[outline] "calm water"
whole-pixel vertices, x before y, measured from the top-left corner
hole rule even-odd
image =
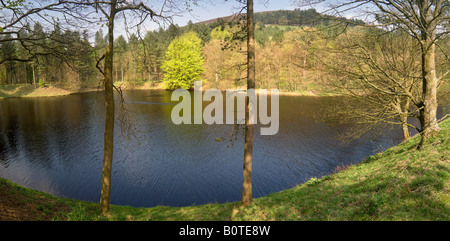
[[[173,105],[170,101],[170,91],[130,91],[125,93],[127,127],[117,123],[113,167],[111,202],[118,205],[149,207],[158,205],[181,206],[196,204],[233,202],[241,199],[243,148],[243,129],[228,125],[174,125],[170,118]],[[86,93],[61,97],[41,98],[19,98],[0,100],[0,176],[24,186],[69,198],[99,202],[103,152],[104,110],[102,93]],[[341,135],[354,131],[352,124],[339,124],[325,117],[334,109],[322,107],[342,104],[339,98],[293,97],[280,97],[280,130],[276,136],[260,136],[258,127],[255,135],[253,166],[253,188],[254,198],[293,187],[314,177],[318,177],[332,173],[336,167],[360,162],[368,156],[398,143],[402,136],[399,128],[384,131],[382,137],[368,134],[350,142],[343,141]]]

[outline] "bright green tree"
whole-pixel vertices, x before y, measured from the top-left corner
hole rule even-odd
[[[193,87],[194,81],[199,81],[204,71],[203,65],[204,61],[204,57],[202,55],[202,48],[201,39],[193,32],[188,32],[174,39],[170,44],[166,53],[166,60],[162,66],[162,68],[165,72],[164,81],[169,89],[190,89]]]

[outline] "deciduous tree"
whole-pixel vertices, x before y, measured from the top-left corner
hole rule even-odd
[[[164,81],[169,89],[191,89],[195,81],[199,81],[202,75],[204,70],[203,66],[204,60],[202,53],[202,47],[201,40],[194,32],[190,32],[174,39],[169,46],[166,55],[166,60],[162,66],[162,68],[165,72]]]
[[[343,15],[343,13],[361,11],[364,15],[372,18],[373,23],[366,26],[382,28],[388,31],[393,30],[400,30],[404,31],[417,41],[421,54],[421,77],[422,82],[421,101],[416,103],[420,113],[419,118],[422,128],[420,132],[422,137],[421,144],[440,130],[437,121],[437,91],[439,80],[437,75],[436,62],[436,51],[442,50],[439,43],[440,39],[449,34],[448,23],[450,20],[450,2],[446,0],[349,0],[338,4],[325,0],[300,0],[296,2],[306,4],[327,2],[331,4],[327,12],[334,12],[338,15]]]
[[[253,148],[254,126],[250,122],[250,117],[249,115],[251,106],[250,101],[248,95],[246,98],[246,106],[245,113],[246,111],[245,136],[244,156],[243,177],[242,204],[248,204],[252,202],[252,170],[253,152]],[[255,39],[255,34],[254,11],[253,0],[247,0],[247,90],[255,89],[255,84],[256,66],[255,67],[256,60],[255,49],[256,44]],[[255,108],[255,105],[252,106]]]

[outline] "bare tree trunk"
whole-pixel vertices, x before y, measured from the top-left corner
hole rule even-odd
[[[37,88],[36,81],[35,68],[34,63],[32,68],[33,78],[33,83],[36,90]]]
[[[25,85],[29,84],[28,83],[27,76],[27,63],[25,62],[23,63],[24,71],[24,75]]]
[[[440,129],[437,123],[437,82],[435,64],[435,55],[432,49],[435,49],[434,44],[428,51],[422,55],[423,63],[422,62],[423,76],[423,104],[422,108],[420,112],[421,113],[422,135],[423,141],[437,133]]]
[[[410,104],[411,99],[407,98],[406,101],[404,108],[401,108],[401,103],[399,103],[400,111],[401,114],[400,117],[402,125],[402,129],[404,138],[404,140],[406,140],[410,139],[410,136],[408,124],[408,116]]]
[[[242,204],[248,204],[252,202],[252,163],[253,141],[253,126],[250,122],[249,109],[250,105],[249,96],[246,96],[246,118],[245,139],[244,156],[243,177]],[[248,42],[248,53],[247,66],[248,70],[247,75],[247,89],[250,90],[255,88],[255,40],[253,12],[253,0],[247,0],[247,20]]]
[[[434,42],[436,38],[436,27],[432,22],[433,16],[428,8],[426,1],[425,0],[423,8],[428,10],[422,11],[421,22],[427,25],[427,29],[421,33],[422,39],[422,67],[423,89],[423,104],[421,112],[422,132],[421,134],[422,138],[421,144],[428,138],[439,132],[440,129],[437,122],[437,109],[438,105],[437,100],[437,88],[438,82],[436,74],[436,65],[435,61],[436,45]]]
[[[117,67],[115,67],[115,81],[118,81],[119,79],[118,74],[118,70],[119,66],[117,64]]]
[[[105,79],[104,83],[105,87],[105,95],[106,115],[104,139],[104,155],[102,177],[102,186],[100,204],[101,213],[108,213],[110,209],[111,176],[113,153],[113,143],[115,108],[114,98],[113,79],[114,35],[114,20],[116,12],[116,6],[117,2],[116,0],[112,0],[108,26],[109,30],[108,34],[109,42],[106,50],[104,71]]]
[[[121,64],[121,81],[123,84],[124,80],[124,73],[123,64]]]

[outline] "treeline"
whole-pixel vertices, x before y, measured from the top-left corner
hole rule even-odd
[[[104,52],[107,41],[102,31],[98,31],[95,35],[95,41],[92,45],[89,41],[90,37],[87,31],[80,32],[69,30],[63,30],[57,25],[51,30],[46,30],[38,21],[34,26],[27,26],[20,31],[21,36],[20,40],[6,41],[11,36],[3,35],[0,47],[0,54],[3,61],[0,67],[0,84],[4,85],[19,84],[31,84],[40,85],[59,83],[75,87],[85,87],[97,83],[101,78],[100,73],[96,69],[96,62]],[[239,20],[227,22],[221,21],[211,22],[207,24],[194,24],[190,21],[186,27],[171,25],[167,28],[148,32],[143,36],[131,34],[126,38],[122,35],[115,40],[115,52],[114,75],[115,81],[130,82],[136,84],[148,81],[153,83],[161,80],[164,74],[161,67],[165,60],[165,53],[171,41],[186,32],[194,32],[200,37],[205,48],[206,60],[207,65],[218,56],[211,56],[213,48],[221,48],[214,51],[223,57],[230,55],[231,59],[227,59],[229,66],[215,67],[216,71],[204,73],[206,80],[221,81],[223,85],[228,85],[229,81],[237,85],[241,84],[241,77],[239,73],[243,71],[242,64],[246,62],[241,51],[246,38],[242,38],[234,45],[239,46],[238,51],[227,53],[223,43],[219,46],[216,41],[210,42],[218,36],[210,36],[213,31],[218,29],[229,32],[234,32],[234,41],[239,32]],[[293,11],[279,11],[267,13],[257,13],[256,18],[258,25],[256,32],[256,40],[259,44],[268,48],[277,47],[272,43],[283,41],[284,33],[292,31],[295,27],[277,26],[265,26],[265,24],[298,25],[307,25],[328,24],[327,20],[320,20],[320,15],[314,10],[297,10]],[[269,67],[266,63],[264,71],[275,70],[279,72],[287,72],[276,67]],[[277,48],[274,54],[281,58],[280,54],[281,49]],[[24,56],[37,56],[31,61]],[[287,84],[282,84],[279,80],[277,85],[283,88]],[[296,69],[289,70],[289,76],[294,77],[292,74]],[[205,66],[207,70],[211,70],[211,66]],[[266,76],[275,74],[265,72]],[[318,21],[311,22],[306,19]],[[240,36],[246,36],[242,32]],[[288,77],[279,77],[283,79]]]
[[[166,73],[162,67],[167,59],[169,45],[177,38],[189,33],[194,33],[201,39],[204,71],[201,79],[207,86],[222,89],[240,87],[246,85],[246,39],[239,22],[222,23],[218,22],[205,25],[189,23],[185,28],[172,25],[166,30],[162,30],[147,32],[144,37],[131,34],[127,41],[122,35],[115,40],[115,50],[114,75],[115,81],[126,82],[130,84],[140,85],[144,82],[158,83],[162,81]],[[324,87],[327,80],[327,74],[321,71],[321,62],[317,58],[317,54],[314,49],[319,45],[326,44],[322,38],[322,34],[332,34],[335,29],[324,29],[325,33],[319,33],[314,29],[308,27],[272,26],[258,23],[255,32],[255,37],[257,44],[256,56],[257,60],[257,88],[276,88],[287,91],[296,91],[300,89],[310,91],[315,91]],[[95,49],[102,49],[101,31],[99,34],[99,41],[95,41]]]
[[[0,67],[0,85],[31,84],[41,85],[58,83],[70,87],[84,87],[98,84],[102,77],[98,68],[102,68],[101,56],[105,53],[105,48],[108,43],[106,36],[102,30],[96,31],[93,43],[89,42],[91,38],[86,30],[82,32],[70,30],[63,30],[57,25],[51,30],[46,29],[38,22],[33,26],[28,26],[20,31],[20,36],[17,40],[8,35],[2,35],[0,42],[0,57],[2,61]],[[162,65],[165,59],[165,53],[171,41],[186,32],[193,31],[202,39],[202,44],[209,42],[212,29],[219,24],[201,25],[190,22],[187,26],[181,27],[172,24],[167,28],[148,32],[143,36],[133,33],[126,37],[121,35],[115,39],[115,45],[114,80],[139,84],[146,81],[159,82],[163,76]]]
[[[14,40],[10,35],[6,34],[1,36],[0,54],[2,61],[0,68],[0,84],[6,85],[17,84],[29,84],[42,85],[56,83],[79,83],[87,82],[96,75],[94,50],[89,41],[89,37],[87,31],[82,32],[67,30],[63,30],[57,25],[50,31],[46,31],[38,21],[32,26],[28,25],[20,30],[18,40]],[[29,56],[35,56],[31,62]]]
[[[352,26],[357,25],[364,25],[364,22],[360,20],[355,20],[332,16],[320,14],[314,9],[303,10],[299,9],[289,10],[272,11],[256,13],[255,16],[255,21],[267,25],[297,26],[307,26],[311,27],[320,25],[324,26],[328,26],[336,23],[337,22],[345,22]]]
[[[194,24],[190,22],[185,26],[170,25],[167,29],[161,29],[140,35],[132,33],[126,37],[122,35],[118,36],[115,41],[114,80],[137,85],[147,82],[156,83],[161,81],[165,75],[162,66],[166,58],[166,54],[169,44],[176,38],[188,32],[194,32],[202,41],[203,54],[205,59],[203,81],[208,82],[214,87],[223,88],[242,86],[245,82],[245,31],[243,31],[242,21],[238,20],[229,22],[217,21],[206,24]],[[76,88],[96,85],[103,78],[96,68],[97,62],[105,51],[107,40],[102,30],[96,32],[93,43],[89,42],[90,37],[86,31],[82,32],[61,29],[58,25],[51,30],[45,30],[41,24],[37,23],[22,30],[22,34],[27,36],[29,40],[1,42],[1,54],[4,61],[0,68],[0,84],[6,85],[15,84],[53,84],[57,83]],[[306,79],[319,85],[321,76],[316,74],[314,69],[319,64],[308,55],[309,43],[296,41],[300,38],[313,38],[295,35],[301,30],[299,26],[279,26],[265,25],[271,23],[272,16],[282,15],[291,20],[291,12],[309,18],[311,13],[318,14],[313,11],[283,11],[257,14],[262,22],[257,23],[256,33],[258,66],[258,85],[266,88],[273,87],[294,91],[298,89]],[[33,61],[17,61],[27,54],[37,56]],[[98,62],[98,67],[102,68],[102,62]],[[301,22],[289,21],[296,24]]]
[[[297,10],[256,13],[257,24],[255,36],[257,44],[256,55],[256,84],[258,88],[276,88],[286,91],[321,92],[332,92],[332,80],[340,79],[340,74],[329,71],[330,61],[336,58],[335,47],[341,45],[342,38],[337,38],[343,31],[352,32],[361,32],[360,28],[349,27],[347,21],[342,25],[330,24],[333,18],[326,18],[313,10]],[[245,86],[246,80],[246,36],[242,21],[238,20],[229,22],[213,21],[206,24],[194,24],[190,22],[185,26],[170,25],[167,29],[160,29],[140,35],[132,33],[125,37],[121,35],[116,38],[114,48],[115,52],[113,76],[114,81],[137,85],[147,82],[154,84],[162,81],[165,73],[162,67],[165,61],[168,47],[173,40],[186,33],[193,32],[201,39],[204,71],[202,78],[206,86],[222,89]],[[27,40],[2,42],[0,48],[3,59],[7,59],[0,67],[0,84],[50,84],[59,83],[73,88],[77,88],[97,85],[103,78],[96,68],[97,62],[104,53],[107,40],[101,30],[95,34],[93,43],[89,43],[89,36],[87,31],[82,32],[63,30],[57,26],[46,32],[40,24],[36,22],[35,26],[24,29],[22,34],[34,40],[28,43]],[[46,53],[37,56],[34,61],[23,62],[17,61],[22,55],[46,51]],[[344,66],[347,58],[342,58],[338,62]],[[443,41],[442,47],[449,46],[448,39]],[[444,56],[437,56],[445,62]],[[101,60],[97,67],[102,68]],[[357,38],[365,38],[360,34]]]

